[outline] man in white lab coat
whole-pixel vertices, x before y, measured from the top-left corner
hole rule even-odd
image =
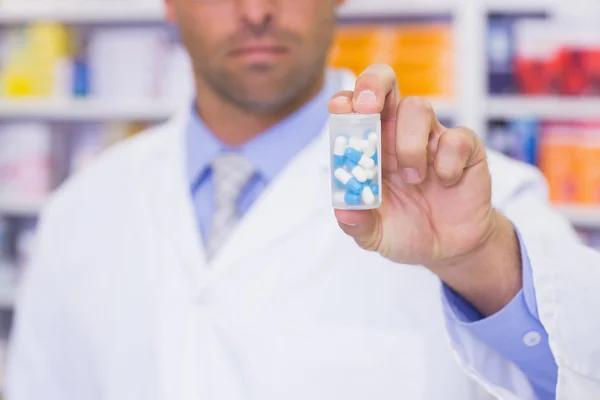
[[[546,202],[544,183],[537,171],[486,151],[476,134],[465,128],[447,129],[439,123],[432,108],[420,98],[401,98],[392,68],[379,64],[368,68],[357,80],[340,71],[323,71],[335,23],[335,8],[342,0],[166,0],[170,18],[177,22],[194,66],[197,99],[172,120],[110,150],[97,163],[59,189],[42,214],[38,255],[26,274],[19,298],[6,393],[9,400],[180,399],[242,400],[321,399],[508,399],[558,398],[567,400],[600,399],[600,332],[599,255],[579,245],[571,228]],[[376,211],[332,211],[330,195],[329,147],[325,128],[328,113],[383,113],[383,206]]]

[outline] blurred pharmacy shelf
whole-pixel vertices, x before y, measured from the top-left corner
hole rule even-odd
[[[563,213],[573,225],[579,228],[600,229],[600,206],[587,206],[569,205],[567,206],[557,206],[556,208],[559,212]]]
[[[64,101],[54,100],[14,100],[6,101],[0,100],[0,119],[22,119],[26,118],[56,121],[89,121],[93,120],[112,121],[163,121],[169,119],[176,111],[178,107],[156,101],[124,102],[111,103],[107,101],[85,100],[68,100]],[[456,103],[450,99],[440,99],[434,98],[429,100],[440,118],[452,118],[456,110]]]
[[[556,0],[486,0],[485,2],[488,12],[501,13],[515,13],[546,12],[551,11],[556,7]]]
[[[391,1],[385,2],[381,1],[377,2],[366,1],[358,2],[349,1],[346,6],[341,7],[339,11],[339,16],[343,18],[353,18],[358,17],[363,18],[372,16],[377,17],[383,16],[387,17],[400,15],[404,17],[430,15],[453,15],[456,5],[456,0],[433,1],[435,0],[421,0],[419,1]]]
[[[34,21],[49,21],[79,23],[122,22],[155,22],[164,20],[165,16],[164,7],[160,1],[148,2],[105,0],[96,2],[90,1],[79,1],[67,0],[62,2],[46,1],[10,1],[2,3],[0,0],[0,24],[19,23]]]
[[[487,117],[493,119],[516,118],[525,118],[532,117],[549,120],[566,119],[580,119],[584,120],[589,119],[597,120],[600,116],[600,98],[570,97],[534,97],[512,96],[496,96],[489,98],[487,104]]]
[[[16,289],[15,285],[10,285],[0,285],[0,308],[9,309],[13,307],[15,302],[16,293]]]
[[[452,119],[455,117],[457,110],[457,104],[454,100],[450,99],[430,98],[428,100],[432,106],[438,118],[443,119]]]
[[[36,0],[26,2],[12,1],[0,3],[0,24],[15,23],[22,23],[30,21],[53,21],[83,24],[88,23],[111,22],[160,22],[165,20],[165,10],[161,1],[149,1],[145,2],[108,0],[100,2],[92,2],[69,0],[58,2]],[[360,17],[401,15],[406,16],[439,15],[452,15],[460,3],[455,0],[435,1],[429,1],[351,2],[340,9],[340,16],[349,18]],[[552,0],[486,0],[485,6],[489,12],[506,12],[515,13],[549,11],[554,8]]]
[[[35,217],[40,211],[46,200],[26,200],[10,199],[4,198],[0,195],[0,216],[5,215],[17,217]]]
[[[174,114],[176,107],[159,101],[119,102],[114,102],[94,100],[0,100],[0,118],[22,119],[27,118],[55,121],[80,121],[97,120],[120,121],[159,121],[166,120]]]
[[[165,12],[162,1],[142,2],[125,2],[110,0],[99,2],[92,2],[68,0],[61,2],[42,1],[18,2],[13,0],[5,3],[0,3],[0,24],[17,23],[22,23],[30,21],[50,21],[74,23],[80,24],[106,22],[162,22],[165,18]],[[453,14],[455,0],[438,1],[428,0],[430,1],[404,2],[351,2],[340,10],[340,17],[345,18],[400,15],[407,16],[415,15]]]

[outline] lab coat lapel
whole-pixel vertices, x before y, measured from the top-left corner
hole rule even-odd
[[[242,220],[235,231],[216,257],[208,264],[205,256],[188,185],[185,178],[185,154],[184,149],[185,115],[180,115],[160,129],[155,161],[146,175],[146,185],[161,240],[166,242],[176,255],[195,295],[201,296],[207,287],[234,265],[249,257],[255,257],[270,246],[276,245],[278,239],[292,232],[318,213],[331,207],[329,174],[327,129],[293,160],[288,165],[268,187]]]
[[[152,216],[156,217],[157,229],[161,241],[172,249],[179,261],[189,282],[197,295],[199,289],[198,285],[204,279],[203,274],[206,269],[206,260],[198,227],[190,190],[185,171],[185,128],[189,114],[189,109],[187,108],[159,130],[159,138],[156,158],[152,164],[153,171],[147,174],[149,199],[154,209]]]
[[[288,165],[269,186],[239,224],[238,228],[221,250],[214,260],[210,268],[211,272],[215,277],[223,273],[232,265],[239,264],[245,259],[258,256],[271,246],[276,246],[277,240],[293,232],[319,213],[331,208],[328,154],[329,145],[326,128],[321,135],[316,139],[303,151],[291,161]]]

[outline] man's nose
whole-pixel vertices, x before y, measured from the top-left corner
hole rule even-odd
[[[237,3],[238,10],[241,21],[240,22],[253,30],[255,34],[262,34],[268,29],[272,22],[275,9],[275,0],[238,0]]]

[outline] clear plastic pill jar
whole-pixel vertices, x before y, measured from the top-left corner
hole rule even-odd
[[[333,207],[337,209],[358,210],[374,209],[380,207],[382,198],[381,169],[380,157],[381,151],[381,119],[380,114],[332,114],[329,119],[330,139],[331,169],[332,197]]]

